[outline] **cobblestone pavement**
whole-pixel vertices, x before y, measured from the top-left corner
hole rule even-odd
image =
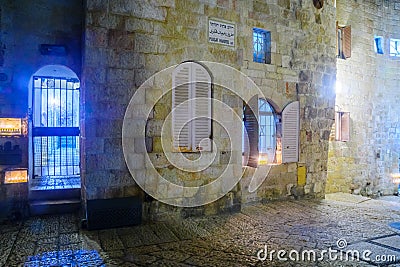
[[[31,180],[30,183],[30,190],[42,190],[61,189],[65,189],[80,188],[81,186],[81,181],[79,176],[72,176],[68,177],[56,176],[55,177],[51,176],[46,176],[44,177],[36,178]]]
[[[162,222],[144,224],[139,226],[97,231],[87,231],[79,229],[79,218],[75,215],[62,215],[31,218],[23,222],[11,224],[0,225],[0,266],[192,266],[375,266],[380,264],[384,266],[400,266],[400,231],[388,225],[393,222],[400,222],[400,198],[393,198],[389,200],[364,200],[357,202],[348,202],[333,200],[308,200],[276,202],[245,207],[240,213],[182,219],[166,219]],[[364,255],[368,262],[356,260],[355,251],[359,251],[361,259],[363,253],[369,250],[373,253]],[[279,255],[288,261],[279,260],[276,252],[272,253],[273,262],[269,257],[272,251],[285,250]],[[258,259],[257,252],[262,259],[267,248],[267,257],[263,261]],[[343,253],[336,252],[338,244],[342,249]],[[312,251],[316,253],[316,260],[314,260]],[[331,255],[323,250],[331,250]]]

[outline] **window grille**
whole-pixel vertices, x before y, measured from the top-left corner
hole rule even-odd
[[[253,31],[253,61],[256,62],[260,63],[269,64],[271,63],[271,36],[270,32],[265,30],[254,28]]]

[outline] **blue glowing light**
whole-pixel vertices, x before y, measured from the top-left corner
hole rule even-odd
[[[41,253],[34,256],[29,256],[24,264],[25,267],[42,266],[101,266],[104,264],[103,260],[99,254],[96,250],[63,250],[61,251],[54,251]]]

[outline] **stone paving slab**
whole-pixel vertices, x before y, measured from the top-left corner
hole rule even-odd
[[[139,226],[95,231],[79,230],[79,216],[72,214],[52,216],[34,217],[22,222],[15,222],[0,226],[0,266],[10,267],[17,266],[131,266],[304,266],[359,266],[400,266],[400,233],[388,225],[400,220],[400,203],[377,200],[370,200],[359,202],[340,201],[338,198],[334,200],[305,200],[267,203],[244,207],[240,213],[201,217],[191,217],[183,219],[168,217],[159,222],[145,223]],[[376,262],[354,262],[324,259],[314,261],[309,259],[303,260],[278,260],[276,254],[280,249],[288,253],[294,250],[300,253],[312,251],[319,253],[330,248],[335,250],[339,240],[345,240],[349,245],[345,248],[364,249],[372,249],[373,253],[397,257],[387,265],[380,265]],[[261,260],[256,255],[266,246],[269,252],[276,250],[273,260]]]
[[[400,235],[394,235],[392,236],[381,238],[371,240],[372,242],[380,244],[388,247],[395,250],[400,251]]]
[[[362,196],[360,195],[349,194],[340,192],[337,193],[327,194],[325,198],[325,199],[329,200],[333,200],[337,201],[355,203],[361,203],[366,201],[371,200],[371,198]]]

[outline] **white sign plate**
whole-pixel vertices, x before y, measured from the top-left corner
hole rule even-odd
[[[209,33],[209,42],[213,43],[217,43],[220,44],[234,47],[235,45],[235,24],[212,20],[209,20],[209,25],[208,29]]]

